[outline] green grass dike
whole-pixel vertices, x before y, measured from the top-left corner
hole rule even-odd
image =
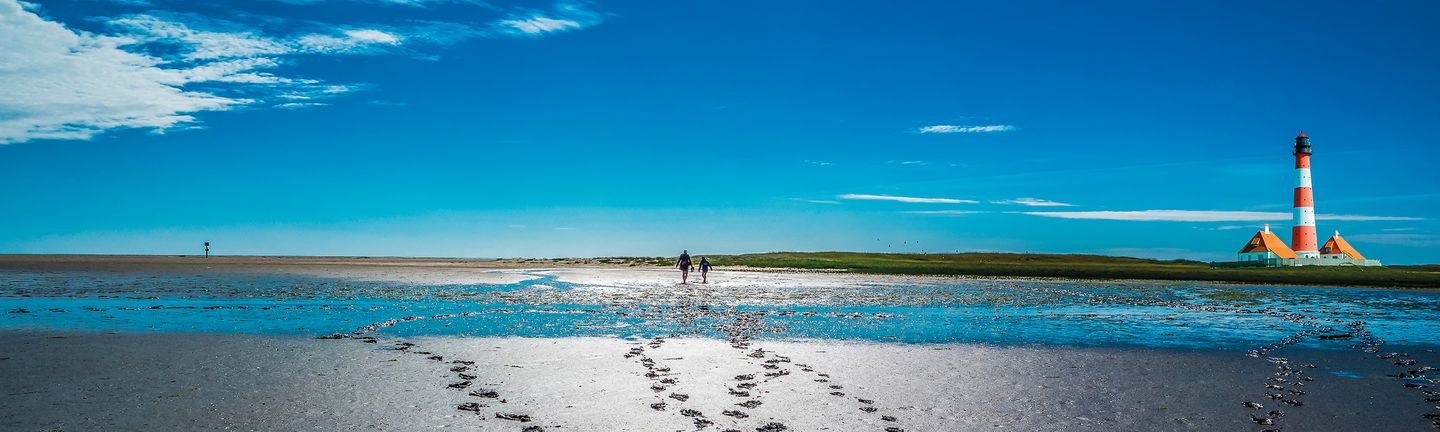
[[[840,252],[778,252],[721,256],[709,255],[711,262],[718,267],[784,268],[818,270],[836,270],[872,274],[1072,278],[1085,279],[1139,279],[1189,281],[1209,281],[1264,284],[1385,287],[1400,288],[1440,288],[1440,265],[1369,267],[1320,267],[1240,268],[1211,269],[1207,263],[1187,260],[1157,260],[1093,255],[993,253],[927,254],[895,254]]]

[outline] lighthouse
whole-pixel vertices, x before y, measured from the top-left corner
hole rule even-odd
[[[1319,257],[1316,228],[1314,201],[1312,183],[1310,159],[1312,152],[1309,139],[1302,131],[1295,139],[1294,151],[1297,182],[1294,192],[1294,223],[1292,229],[1291,248],[1295,254],[1302,258],[1314,258]]]
[[[1382,266],[1378,260],[1368,259],[1361,254],[1336,232],[1323,246],[1318,245],[1310,160],[1312,150],[1309,138],[1302,132],[1295,137],[1293,154],[1295,158],[1296,181],[1293,193],[1293,206],[1294,210],[1291,243],[1289,248],[1271,231],[1268,224],[1238,251],[1236,261],[1211,263],[1212,268],[1235,267],[1328,266]]]

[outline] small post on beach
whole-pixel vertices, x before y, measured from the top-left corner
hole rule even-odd
[[[206,241],[204,243],[204,257],[208,259],[210,248],[210,242]]]

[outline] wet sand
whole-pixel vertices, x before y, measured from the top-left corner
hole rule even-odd
[[[412,338],[413,348],[396,349],[395,341],[324,340],[302,337],[161,333],[121,334],[0,330],[0,389],[0,430],[438,430],[523,430],[526,426],[555,431],[651,431],[696,430],[698,419],[710,422],[703,430],[761,430],[774,422],[791,430],[1127,430],[1261,430],[1241,401],[1255,401],[1283,411],[1284,430],[1433,430],[1421,416],[1428,407],[1415,394],[1399,389],[1383,363],[1344,351],[1297,351],[1290,354],[1292,361],[1318,363],[1302,407],[1286,406],[1264,398],[1260,386],[1274,370],[1270,365],[1231,351],[1160,350],[1051,347],[1000,347],[970,344],[914,345],[824,341],[756,341],[741,350],[722,340],[685,338],[642,342],[603,338]],[[643,359],[668,369],[655,379]],[[657,393],[651,386],[667,378],[674,381]],[[1342,369],[1354,379],[1329,374]],[[456,409],[473,402],[475,411]]]
[[[1274,304],[1232,300],[1209,302],[1166,297],[1167,288],[1153,283],[985,282],[954,288],[967,279],[770,271],[716,272],[712,284],[677,286],[674,271],[620,260],[565,261],[230,257],[0,256],[0,271],[13,270],[13,299],[69,299],[70,309],[7,310],[10,323],[51,323],[0,331],[0,430],[240,430],[759,431],[1197,430],[1437,430],[1440,420],[1436,346],[1427,336],[1388,342],[1369,332],[1380,310],[1354,316],[1318,313],[1288,290]],[[974,310],[1078,304],[1108,307],[1106,314],[1067,322],[1036,314],[1031,321],[985,321],[981,327],[998,332],[983,343],[892,343],[884,337],[858,339],[839,329],[922,318],[919,308],[901,314],[837,312],[848,305],[967,305]],[[1280,335],[1240,349],[1156,348],[1178,328],[1145,335],[1144,343],[1100,343],[1135,326],[1188,318],[1180,313],[1264,323],[1261,327],[1206,329],[1238,339],[1259,329]],[[354,286],[289,281],[251,286],[269,274],[397,283],[376,288],[417,308],[335,309],[342,320],[305,322],[327,333],[294,335],[242,334],[237,324],[260,317],[291,323],[341,307]],[[991,341],[1035,342],[1034,327],[1044,323],[1113,323],[1079,330],[1080,341],[1115,346],[991,345]],[[569,303],[592,305],[587,321],[506,320],[513,312]],[[212,323],[219,333],[146,332],[142,314]],[[578,336],[561,330],[546,338],[513,337],[539,327],[601,325],[611,335],[646,335],[641,339]],[[807,313],[828,329],[816,340],[774,327]],[[502,325],[500,336],[440,336],[448,326]],[[53,330],[81,320],[140,332]],[[513,290],[457,291],[445,284],[510,284],[528,280]],[[427,312],[435,297],[464,299],[448,310]],[[1130,308],[1164,309],[1165,315],[1129,315]],[[322,305],[293,305],[286,299],[312,296]],[[479,308],[481,300],[513,305],[499,310]],[[963,329],[939,324],[926,329],[953,334]],[[194,304],[174,305],[175,298],[194,298]],[[166,316],[170,308],[196,312]],[[257,305],[225,303],[237,297]]]
[[[284,274],[412,283],[512,283],[518,279],[492,270],[531,268],[543,265],[562,266],[622,266],[616,262],[596,260],[564,260],[415,258],[229,256],[202,257],[196,256],[84,255],[0,255],[0,270],[48,271],[55,272],[112,272]]]

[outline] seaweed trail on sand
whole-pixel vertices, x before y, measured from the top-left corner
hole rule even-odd
[[[455,405],[456,410],[474,413],[479,419],[486,419],[489,412],[496,419],[516,422],[521,424],[521,432],[541,432],[545,430],[543,426],[528,424],[534,421],[531,415],[508,410],[499,409],[495,404],[503,405],[508,403],[495,389],[474,385],[479,379],[479,371],[474,369],[475,361],[453,358],[448,359],[445,355],[428,351],[414,343],[398,339],[391,342],[393,352],[407,354],[420,355],[444,368],[448,368],[448,372],[455,375],[456,379],[446,386],[450,389],[465,392],[465,397],[472,400]],[[408,316],[365,325],[348,334],[336,333],[318,338],[331,340],[350,339],[371,344],[378,344],[382,341],[373,334],[382,329],[403,323],[425,319],[440,320],[480,314],[482,312],[464,312],[429,316]]]
[[[784,328],[773,328],[765,324],[766,315],[794,315],[795,311],[743,311],[732,308],[718,308],[686,296],[670,307],[643,307],[634,316],[670,321],[683,331],[670,337],[704,334],[708,330],[724,334],[731,348],[741,353],[751,371],[734,376],[731,384],[726,384],[727,394],[735,399],[734,408],[723,410],[721,415],[728,418],[712,420],[699,410],[687,407],[690,395],[676,391],[680,374],[648,354],[662,347],[667,340],[658,336],[643,346],[632,347],[622,356],[634,360],[647,370],[644,376],[652,381],[651,387],[656,396],[649,408],[659,411],[669,411],[690,418],[697,430],[715,425],[718,420],[728,425],[763,432],[789,431],[789,426],[775,419],[760,419],[749,411],[763,405],[767,387],[811,385],[822,386],[818,390],[829,397],[854,399],[857,415],[875,415],[884,425],[882,430],[889,432],[904,432],[896,416],[881,413],[874,400],[848,395],[844,386],[831,380],[831,376],[808,365],[793,363],[790,357],[755,346],[753,340],[757,335],[768,332],[782,332]],[[802,373],[813,374],[814,379],[802,378],[793,371],[797,367]],[[726,432],[742,430],[727,427]]]
[[[623,357],[628,358],[636,358],[638,363],[648,371],[643,375],[652,381],[650,388],[654,393],[655,402],[650,404],[650,408],[657,411],[671,410],[691,419],[696,429],[703,429],[715,423],[699,410],[686,407],[685,403],[689,400],[690,396],[674,389],[680,384],[677,373],[673,372],[671,368],[659,363],[653,358],[647,355],[644,347],[637,346],[629,350]],[[646,344],[652,350],[659,350],[666,341],[663,337],[656,337]]]

